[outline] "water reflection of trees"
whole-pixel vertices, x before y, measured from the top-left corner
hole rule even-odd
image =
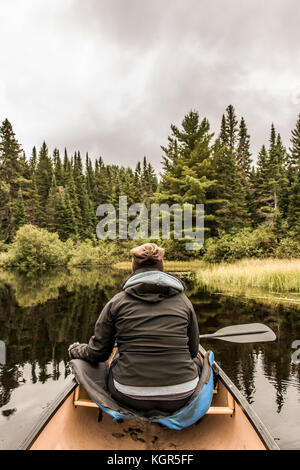
[[[257,372],[257,361],[259,355],[262,359],[263,373],[267,379],[275,388],[278,414],[282,408],[290,379],[296,379],[300,384],[299,368],[291,364],[291,345],[293,340],[300,338],[300,313],[299,306],[292,304],[284,304],[276,302],[262,303],[257,300],[246,299],[242,297],[213,294],[203,291],[199,293],[199,286],[195,283],[190,288],[190,298],[195,308],[198,318],[200,333],[213,332],[222,327],[237,324],[257,322],[265,323],[273,329],[278,337],[277,341],[273,343],[247,344],[243,345],[231,344],[219,341],[204,343],[205,348],[213,348],[220,364],[251,403],[255,389],[255,380]]]
[[[38,381],[44,383],[48,380],[58,380],[63,372],[65,378],[69,372],[66,366],[68,361],[67,349],[68,345],[75,341],[86,342],[92,333],[94,325],[102,308],[109,299],[120,290],[120,285],[127,273],[110,270],[75,270],[69,271],[54,271],[31,277],[26,277],[14,272],[0,272],[0,323],[1,339],[5,342],[7,349],[7,364],[0,367],[0,406],[7,404],[13,389],[17,388],[22,377],[22,371],[27,363],[31,364],[31,383]],[[64,365],[62,373],[60,370],[60,364]]]

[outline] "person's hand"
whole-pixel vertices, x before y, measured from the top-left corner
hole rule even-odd
[[[76,346],[80,344],[79,342],[74,342],[76,343],[73,343],[69,346],[68,351],[69,357],[72,358],[71,355],[71,349]]]

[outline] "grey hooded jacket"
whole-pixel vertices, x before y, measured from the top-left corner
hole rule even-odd
[[[116,341],[119,354],[118,360],[113,362],[112,371],[114,379],[121,384],[133,386],[164,386],[180,384],[193,380],[198,376],[197,368],[192,359],[197,355],[199,344],[199,331],[196,317],[192,304],[184,293],[184,285],[177,277],[152,268],[143,268],[134,272],[122,286],[122,291],[114,296],[106,305],[102,311],[95,325],[95,331],[88,344],[82,344],[71,348],[71,358],[78,358],[93,362],[101,362],[108,359]]]

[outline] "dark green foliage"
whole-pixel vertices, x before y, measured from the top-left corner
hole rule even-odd
[[[255,230],[247,228],[241,230],[237,233],[233,234],[223,232],[219,238],[209,239],[205,247],[204,260],[215,263],[215,262],[226,261],[233,261],[247,257],[255,257],[259,258],[264,257],[268,257],[273,256],[277,241],[275,234],[269,227],[263,226]]]
[[[14,230],[17,231],[21,226],[26,224],[27,222],[28,224],[28,218],[25,210],[22,192],[20,188],[19,190],[18,197],[15,204],[13,221],[14,223]]]
[[[295,168],[300,169],[300,114],[299,114],[295,129],[293,130],[292,131],[291,140],[290,155],[289,162],[291,166]]]
[[[152,203],[174,205],[192,204],[195,222],[195,204],[205,204],[204,226],[206,245],[205,249],[191,253],[185,249],[186,233],[173,240],[159,240],[167,249],[169,258],[188,259],[205,255],[207,259],[231,259],[246,256],[262,256],[272,253],[270,246],[262,241],[272,232],[273,254],[289,253],[287,240],[298,239],[300,227],[300,114],[292,134],[289,152],[285,149],[280,136],[272,123],[268,146],[263,146],[256,159],[256,166],[252,165],[249,135],[245,119],[238,119],[234,107],[229,105],[222,116],[219,135],[215,139],[207,119],[194,110],[185,115],[179,127],[172,123],[167,145],[161,147],[163,152],[162,171],[159,180],[150,161],[145,157],[135,165],[135,169],[105,163],[101,157],[92,160],[87,153],[83,162],[79,150],[69,157],[66,148],[62,159],[59,150],[55,148],[51,157],[44,141],[38,153],[35,146],[28,160],[18,143],[9,120],[4,120],[0,129],[0,239],[6,243],[12,241],[19,228],[29,223],[58,234],[61,240],[89,241],[92,245],[96,243],[97,207],[105,202],[113,204],[118,215],[120,196],[126,196],[128,206],[134,203],[144,203],[149,211]],[[174,216],[171,212],[170,222],[171,238],[175,236]],[[149,212],[149,230],[151,225]]]
[[[69,238],[76,238],[78,234],[78,229],[76,221],[70,200],[67,191],[63,197],[63,194],[59,194],[55,212],[56,224],[56,230],[61,240],[65,241]]]
[[[242,182],[246,186],[248,186],[251,170],[251,166],[252,160],[251,162],[250,143],[250,137],[248,133],[245,121],[242,116],[240,123],[238,139],[238,143],[236,153],[236,159]]]
[[[13,131],[11,124],[6,118],[0,128],[0,210],[1,230],[2,238],[9,243],[12,239],[14,232],[14,212],[18,204],[17,204],[19,188],[24,180],[24,161],[21,156],[22,151]]]

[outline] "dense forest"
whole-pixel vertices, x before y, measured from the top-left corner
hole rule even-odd
[[[91,159],[87,153],[83,159],[79,150],[69,157],[66,148],[62,156],[56,147],[51,154],[45,141],[38,151],[34,146],[30,156],[25,155],[14,133],[11,123],[5,118],[0,129],[0,235],[2,247],[12,242],[21,226],[29,224],[57,233],[61,241],[72,239],[77,241],[92,240],[96,243],[96,208],[103,203],[111,203],[117,208],[119,195],[127,195],[129,205],[134,202],[179,204],[188,203],[205,205],[205,247],[199,255],[205,255],[211,261],[249,256],[261,256],[273,254],[277,256],[300,256],[300,114],[291,135],[289,149],[285,148],[280,135],[272,123],[270,133],[257,156],[251,155],[248,129],[244,117],[238,121],[234,107],[229,105],[222,116],[219,134],[215,135],[211,132],[208,120],[200,117],[198,111],[191,111],[184,117],[180,128],[172,124],[167,146],[163,146],[162,169],[159,179],[146,156],[134,168],[105,164],[102,158]],[[172,258],[181,257],[182,243],[168,240]],[[241,253],[231,253],[240,249]]]

